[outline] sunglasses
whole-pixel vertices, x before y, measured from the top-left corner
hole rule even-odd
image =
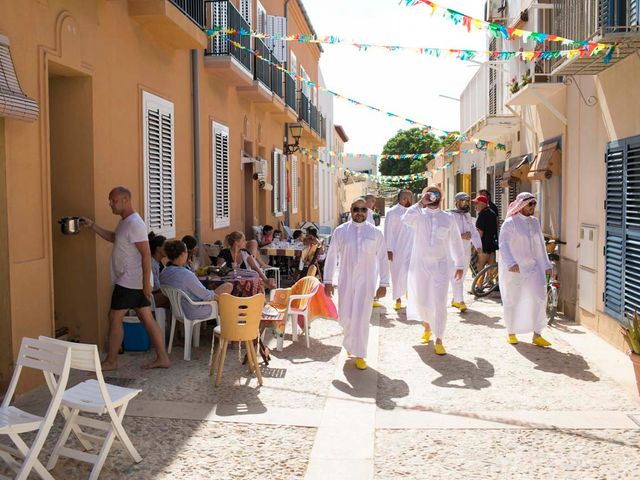
[[[352,207],[351,211],[355,213],[366,213],[368,209],[366,208],[368,207]]]
[[[530,202],[526,205],[530,207],[534,207],[538,204],[537,203],[536,201],[531,201],[533,202]]]

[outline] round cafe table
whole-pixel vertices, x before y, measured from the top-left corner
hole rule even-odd
[[[261,278],[257,275],[238,274],[237,276],[230,275],[222,277],[211,275],[202,276],[198,277],[205,287],[211,290],[215,290],[216,288],[224,283],[232,283],[233,285],[232,295],[242,297],[249,297],[264,292],[264,284]]]

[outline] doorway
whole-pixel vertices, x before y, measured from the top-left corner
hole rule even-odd
[[[54,295],[54,320],[56,337],[66,338],[88,343],[98,343],[101,319],[98,309],[96,236],[89,232],[73,235],[62,235],[58,219],[69,216],[85,216],[95,219],[95,200],[94,179],[92,78],[61,65],[49,63],[48,91],[50,175],[52,233],[52,252]]]

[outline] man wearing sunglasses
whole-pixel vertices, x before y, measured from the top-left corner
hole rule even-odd
[[[460,232],[452,215],[440,209],[442,194],[438,186],[430,186],[423,191],[422,197],[418,203],[409,208],[403,217],[403,222],[413,228],[415,237],[409,270],[407,320],[422,320],[424,328],[422,343],[429,343],[433,332],[436,338],[434,348],[437,355],[445,355],[446,351],[442,343],[447,317],[447,301],[448,287],[452,276],[457,280],[462,278],[464,266],[464,249]]]
[[[508,334],[508,343],[513,344],[519,343],[516,334],[533,333],[532,343],[542,348],[552,345],[540,335],[547,323],[546,314],[546,274],[551,272],[552,265],[547,255],[542,230],[538,219],[534,216],[536,204],[535,196],[528,192],[521,192],[509,206],[506,219],[500,231],[500,271],[499,280],[504,312],[504,319]]]
[[[384,297],[389,283],[389,268],[385,241],[382,232],[366,221],[368,209],[364,199],[358,198],[351,203],[351,220],[337,227],[333,234],[325,262],[324,277],[325,293],[331,297],[334,291],[334,276],[339,262],[338,283],[338,314],[344,333],[343,345],[350,356],[355,356],[355,367],[361,370],[367,369],[366,358],[370,319],[373,308],[371,299]]]
[[[482,253],[482,242],[478,231],[469,213],[471,202],[470,196],[465,192],[460,192],[455,195],[455,209],[450,211],[459,229],[464,248],[464,269],[462,278],[456,280],[452,277],[451,282],[453,294],[453,298],[451,306],[458,309],[462,312],[466,311],[467,307],[463,295],[464,279],[470,263],[472,250],[473,247],[480,253]]]
[[[407,279],[410,259],[413,246],[413,229],[403,223],[402,218],[408,209],[413,203],[413,195],[411,191],[407,190],[401,190],[398,194],[398,203],[387,211],[385,219],[384,230],[384,235],[387,246],[387,253],[390,264],[390,270],[393,288],[393,295],[396,299],[395,310],[402,309],[401,299],[407,292]]]

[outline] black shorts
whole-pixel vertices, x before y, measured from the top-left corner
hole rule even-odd
[[[144,294],[142,289],[130,289],[116,284],[113,291],[110,308],[113,310],[125,310],[146,307],[151,305],[150,301]]]

